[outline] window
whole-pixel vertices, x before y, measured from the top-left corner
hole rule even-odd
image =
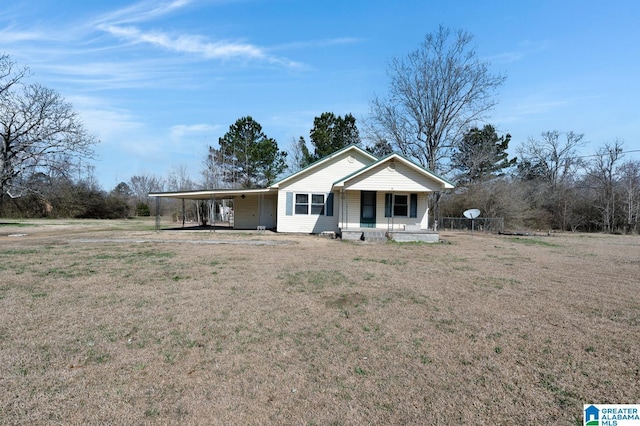
[[[311,194],[301,193],[295,194],[291,192],[287,194],[287,198],[286,215],[291,215],[293,212],[297,215],[306,215],[310,214],[315,215],[324,215],[333,216],[333,201],[332,194],[326,197],[327,207],[325,211],[325,194]],[[295,198],[295,207],[293,202]]]
[[[404,217],[408,216],[408,195],[394,195],[393,212],[394,216],[400,216]]]
[[[417,217],[417,195],[416,193],[412,193],[411,195],[410,193],[410,211],[409,215],[412,219]]]
[[[311,214],[324,215],[324,194],[312,194]]]
[[[385,217],[410,217],[412,218],[417,217],[417,194],[412,194],[408,195],[404,194],[397,194],[385,193]]]
[[[308,194],[296,194],[295,197],[295,214],[308,214],[309,200]]]

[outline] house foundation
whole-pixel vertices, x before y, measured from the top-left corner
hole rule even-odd
[[[389,240],[399,242],[420,242],[435,243],[439,242],[439,233],[425,230],[414,230],[392,231],[387,231],[383,229],[369,228],[358,228],[356,229],[347,229],[341,230],[341,235],[343,240],[373,242],[385,242]]]

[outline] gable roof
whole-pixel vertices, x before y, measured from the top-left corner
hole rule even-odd
[[[354,150],[368,158],[374,163],[377,162],[378,158],[354,144],[351,144],[319,160],[284,178],[271,185],[270,188],[278,188],[280,185],[296,178],[303,174],[320,167],[325,164],[349,151]]]
[[[228,197],[239,196],[243,194],[263,194],[277,191],[280,185],[296,178],[303,174],[313,170],[350,151],[356,151],[372,161],[370,164],[348,175],[341,178],[333,183],[333,187],[344,187],[347,182],[361,175],[386,162],[392,161],[397,161],[418,172],[424,176],[438,183],[444,189],[450,189],[454,188],[453,183],[438,175],[418,165],[410,160],[399,154],[393,153],[379,159],[356,145],[351,144],[311,164],[297,172],[286,177],[266,188],[254,189],[223,189],[169,192],[158,192],[150,193],[149,196],[160,197],[201,200],[211,199],[217,197]]]
[[[418,165],[399,154],[392,153],[371,164],[364,167],[334,182],[334,187],[343,187],[348,181],[357,177],[383,163],[393,161],[397,161],[416,171],[432,180],[436,181],[441,185],[443,189],[450,189],[454,188],[454,184],[440,176]]]

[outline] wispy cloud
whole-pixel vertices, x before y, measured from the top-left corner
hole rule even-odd
[[[295,68],[301,67],[300,63],[283,58],[268,54],[265,49],[252,44],[247,43],[224,41],[210,41],[204,36],[185,34],[172,35],[159,31],[144,31],[136,27],[128,26],[104,25],[100,29],[116,37],[135,44],[144,43],[150,44],[173,52],[198,55],[205,59],[217,59],[221,60],[234,59],[249,59],[265,61],[269,63]]]
[[[112,25],[116,25],[136,23],[148,21],[175,11],[180,9],[190,4],[192,0],[176,0],[168,2],[163,2],[159,4],[156,2],[147,0],[132,5],[103,15],[94,21],[94,25],[99,26],[106,24]]]
[[[88,60],[76,61],[71,58],[64,63],[55,63],[49,62],[38,65],[40,69],[55,77],[56,82],[72,85],[81,85],[84,91],[94,92],[106,90],[128,89],[132,88],[141,89],[155,87],[187,88],[196,86],[200,81],[182,77],[189,71],[180,68],[176,61],[156,59],[152,58],[147,59],[111,61],[107,60],[94,61]]]
[[[492,63],[505,64],[512,63],[518,61],[524,57],[524,52],[513,51],[511,52],[505,52],[494,55],[489,56],[485,59]]]
[[[104,142],[109,143],[112,137],[121,135],[143,127],[143,123],[133,117],[130,112],[122,108],[117,108],[98,98],[87,96],[80,96],[76,95],[67,98],[80,113],[80,117],[84,124]]]
[[[176,141],[180,141],[185,138],[188,138],[196,136],[202,136],[212,134],[221,129],[221,126],[217,126],[208,124],[196,124],[194,125],[176,125],[171,127],[170,132],[170,136],[172,140]]]
[[[300,67],[300,63],[269,54],[267,49],[253,44],[237,41],[213,40],[201,35],[175,32],[171,33],[159,30],[146,30],[135,24],[139,24],[174,12],[190,4],[192,0],[175,0],[157,5],[147,1],[104,15],[94,22],[95,28],[114,37],[132,44],[149,44],[171,52],[196,55],[202,58],[223,60],[232,59],[240,59],[262,61],[288,67]]]
[[[283,50],[303,49],[341,45],[355,44],[360,43],[362,39],[354,37],[342,37],[336,38],[318,40],[301,41],[295,42],[287,43],[276,46],[269,49],[270,51]]]
[[[501,64],[507,64],[517,62],[534,53],[537,53],[545,50],[549,47],[550,43],[548,40],[533,41],[529,40],[525,40],[517,44],[516,50],[504,52],[489,56],[486,58],[489,62],[493,62]]]
[[[564,99],[555,100],[547,99],[548,100],[540,99],[525,99],[516,104],[515,111],[518,115],[523,116],[547,114],[560,108],[566,107],[571,101]]]
[[[11,27],[7,27],[7,28],[0,30],[0,39],[3,43],[8,44],[24,42],[41,40],[46,38],[46,35],[41,33],[37,31],[25,31],[17,30],[13,31]]]
[[[528,51],[534,52],[543,51],[549,48],[551,41],[546,39],[542,40],[535,41],[527,39],[519,43],[519,45],[522,49],[526,49]]]
[[[101,27],[101,29],[117,37],[125,39],[135,43],[147,43],[177,52],[202,54],[205,58],[216,59],[222,59],[234,57],[242,57],[260,59],[268,57],[263,50],[255,46],[248,44],[221,42],[210,42],[201,36],[185,34],[176,36],[171,36],[165,33],[155,31],[153,32],[144,32],[134,27],[122,27],[110,25]]]

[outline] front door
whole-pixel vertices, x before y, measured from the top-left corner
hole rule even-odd
[[[361,205],[360,222],[360,226],[364,228],[374,228],[376,223],[376,191],[361,191]]]

